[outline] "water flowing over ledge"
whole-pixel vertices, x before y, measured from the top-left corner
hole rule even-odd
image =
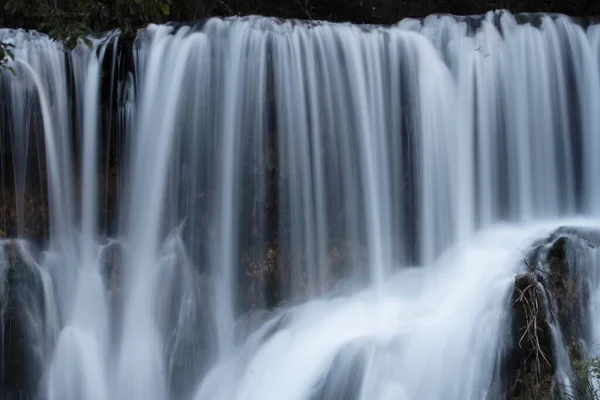
[[[31,328],[25,346],[28,383],[2,381],[8,396],[26,390],[44,399],[328,399],[501,398],[499,363],[509,340],[510,292],[525,252],[534,239],[577,214],[593,220],[600,213],[600,112],[600,27],[555,15],[514,16],[498,11],[474,18],[435,16],[387,27],[284,21],[263,18],[211,19],[192,27],[151,26],[139,35],[129,56],[121,54],[114,33],[68,53],[42,35],[0,29],[0,40],[15,43],[16,77],[6,73],[1,79],[2,177],[4,232],[19,238],[36,239],[43,252],[24,242],[7,241],[2,272],[21,257],[31,276],[30,295],[21,298],[20,325]]]

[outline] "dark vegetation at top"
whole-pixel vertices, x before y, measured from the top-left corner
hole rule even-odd
[[[85,41],[88,35],[120,28],[122,33],[122,44],[131,43],[138,29],[152,23],[163,23],[169,21],[188,21],[217,16],[226,17],[230,16],[259,15],[286,18],[369,24],[393,24],[404,18],[411,17],[419,18],[432,14],[445,14],[466,15],[481,14],[490,10],[505,9],[515,13],[531,12],[561,13],[573,16],[600,16],[600,1],[596,0],[0,0],[0,27],[34,29],[48,34],[51,38],[61,41],[69,48],[74,48],[80,38]],[[0,71],[4,69],[12,57],[8,46],[0,41]]]
[[[374,24],[391,24],[407,17],[421,17],[436,13],[445,13],[461,15],[480,14],[493,9],[506,9],[512,12],[541,12],[562,13],[574,16],[600,15],[600,1],[596,0],[0,0],[0,25],[4,27],[34,29],[50,34],[53,38],[64,41],[71,47],[75,44],[76,38],[87,34],[121,28],[125,35],[133,35],[137,29],[153,22],[186,21],[208,17],[258,14],[272,17],[307,19]]]

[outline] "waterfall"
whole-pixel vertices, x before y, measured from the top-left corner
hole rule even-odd
[[[568,221],[594,226],[600,210],[600,52],[600,27],[559,15],[514,15],[500,11],[472,17],[432,15],[422,20],[407,19],[386,27],[251,17],[207,20],[188,26],[152,25],[140,32],[129,54],[118,52],[118,32],[112,32],[68,52],[40,33],[0,29],[0,40],[15,44],[15,76],[6,70],[0,77],[0,176],[2,188],[0,278],[23,266],[28,293],[18,302],[23,309],[20,328],[33,330],[27,337],[28,389],[33,397],[45,399],[328,400],[501,398],[502,356],[509,340],[510,294],[522,260],[533,241]],[[590,300],[590,337],[600,337],[597,293]],[[23,395],[19,382],[7,382],[0,367],[0,397]],[[0,312],[10,297],[12,278],[0,281]],[[597,270],[586,275],[597,292]],[[588,271],[598,267],[591,262],[576,264]]]

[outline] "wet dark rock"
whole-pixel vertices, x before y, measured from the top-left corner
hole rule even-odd
[[[511,337],[513,342],[510,351],[510,364],[511,375],[508,379],[510,383],[506,398],[511,399],[536,399],[539,393],[550,393],[554,362],[550,327],[547,320],[546,311],[547,306],[543,289],[539,283],[539,276],[534,272],[529,272],[516,277],[512,299],[512,312]]]
[[[327,262],[328,280],[328,289],[331,289],[341,281],[348,277],[357,278],[362,281],[365,281],[367,277],[368,253],[367,248],[357,242],[346,241],[337,244],[333,246],[329,253]]]
[[[35,189],[24,190],[21,198],[23,202],[19,210],[17,206],[17,201],[19,197],[15,193],[14,188],[4,187],[0,189],[0,238],[18,237],[29,239],[41,244],[47,240],[49,231],[49,218],[47,198],[42,191]]]
[[[161,266],[162,274],[158,290],[156,303],[159,308],[159,320],[162,327],[162,335],[165,339],[164,347],[167,366],[167,375],[171,389],[170,398],[179,399],[190,398],[196,388],[196,378],[205,374],[215,350],[213,345],[216,341],[216,335],[210,301],[211,289],[210,281],[200,274],[190,263],[186,255],[182,252],[177,252],[166,259]],[[198,360],[209,360],[205,363],[199,363]]]
[[[123,268],[124,246],[119,242],[113,240],[104,245],[101,249],[100,256],[100,273],[104,282],[108,295],[108,300],[110,309],[112,337],[116,340],[120,337],[122,325],[123,299]]]
[[[277,247],[273,245],[263,246],[251,246],[242,256],[243,274],[240,280],[240,284],[239,293],[241,293],[240,305],[250,310],[260,308],[271,308],[277,306],[282,300],[280,288],[283,274],[282,267],[283,261],[280,253]]]
[[[560,227],[546,239],[538,241],[525,260],[526,271],[516,277],[512,297],[511,343],[506,358],[506,399],[545,399],[563,392],[564,388],[554,378],[558,367],[559,351],[554,344],[558,340],[564,343],[565,350],[571,362],[581,361],[586,356],[585,352],[590,343],[590,324],[588,313],[592,281],[597,274],[597,261],[593,251],[600,245],[600,232],[583,228]],[[551,327],[557,328],[554,332]]]
[[[549,278],[551,283],[553,298],[556,303],[556,317],[561,327],[562,333],[570,350],[569,354],[571,359],[578,360],[583,356],[583,350],[580,343],[588,339],[586,331],[589,322],[587,316],[590,294],[587,277],[575,268],[570,266],[568,262],[575,263],[577,260],[569,260],[567,249],[568,245],[572,247],[577,246],[577,242],[569,244],[569,240],[565,237],[559,237],[549,250],[547,260],[549,271]],[[583,239],[586,243],[588,239]]]
[[[289,265],[293,262],[289,248],[281,248],[274,244],[261,246],[253,245],[246,249],[241,259],[241,273],[238,280],[238,308],[241,316],[254,310],[268,310],[284,305],[289,305],[306,300],[310,294],[328,294],[337,295],[351,289],[355,290],[368,282],[368,253],[365,247],[359,243],[348,241],[338,241],[331,245],[327,254],[318,269],[326,273],[310,286],[307,270],[291,277]],[[307,265],[311,262],[306,254],[301,254],[300,264]]]
[[[2,345],[0,349],[0,393],[7,398],[32,398],[41,377],[45,355],[44,337],[46,333],[44,329],[44,303],[42,278],[36,265],[23,252],[20,244],[13,242],[9,242],[2,245],[2,256],[0,260],[0,279],[4,280],[4,293],[0,293],[1,327]]]
[[[115,241],[111,241],[102,248],[100,256],[101,273],[109,293],[120,293],[122,290],[122,278],[123,271],[122,271],[124,247],[121,243]]]

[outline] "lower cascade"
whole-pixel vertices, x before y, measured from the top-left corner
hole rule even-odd
[[[308,400],[501,399],[572,398],[577,395],[577,363],[597,355],[600,338],[600,25],[559,15],[516,15],[500,11],[469,17],[437,15],[384,27],[251,17],[205,20],[195,24],[150,26],[140,32],[129,49],[117,32],[106,33],[68,51],[41,33],[0,29],[0,41],[14,44],[13,70],[0,73],[0,399],[60,400]]]

